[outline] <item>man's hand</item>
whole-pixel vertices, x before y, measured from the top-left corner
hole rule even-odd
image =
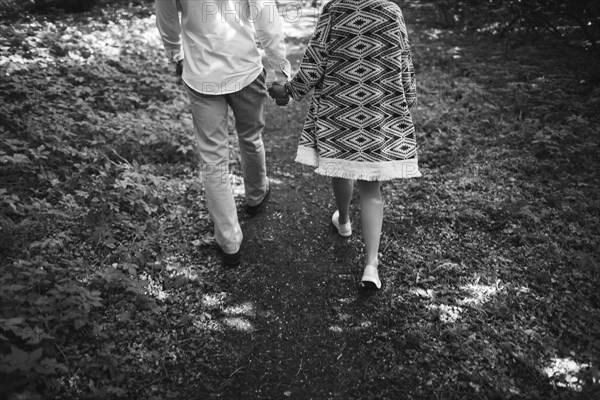
[[[271,86],[268,90],[268,92],[271,98],[275,99],[277,106],[286,106],[289,102],[290,97],[285,87],[275,81]]]
[[[179,60],[176,64],[176,75],[180,77],[182,76],[183,70],[183,60]]]

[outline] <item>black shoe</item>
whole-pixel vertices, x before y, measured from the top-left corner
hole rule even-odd
[[[271,185],[269,181],[269,186],[265,195],[262,201],[258,204],[254,206],[251,206],[247,204],[245,206],[245,212],[250,215],[255,215],[259,213],[264,207],[268,201],[271,191]]]
[[[221,256],[222,260],[222,265],[225,267],[234,267],[240,265],[241,261],[241,250],[239,250],[235,253],[231,254],[227,253],[225,253],[221,247],[221,246],[216,243],[215,242],[215,246],[217,250]]]

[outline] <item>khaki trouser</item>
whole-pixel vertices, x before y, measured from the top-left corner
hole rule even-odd
[[[229,177],[228,118],[228,107],[232,108],[235,118],[241,157],[245,197],[248,205],[257,205],[265,196],[268,186],[266,171],[265,152],[261,134],[265,124],[265,111],[267,98],[267,92],[265,83],[266,71],[264,71],[249,85],[237,92],[221,95],[210,95],[199,93],[186,86],[190,101],[194,125],[201,161],[201,173],[205,191],[207,207],[214,225],[214,237],[225,253],[234,253],[238,251],[243,238]]]

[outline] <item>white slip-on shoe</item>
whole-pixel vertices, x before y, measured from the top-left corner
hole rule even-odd
[[[339,212],[340,211],[336,210],[333,215],[332,218],[332,223],[337,230],[340,235],[344,237],[348,237],[351,236],[352,232],[351,225],[350,221],[344,224],[340,224],[339,221]]]
[[[361,286],[365,288],[371,289],[375,289],[380,290],[382,285],[378,275],[378,271],[376,266],[372,265],[367,265],[364,269],[363,274],[361,280]]]

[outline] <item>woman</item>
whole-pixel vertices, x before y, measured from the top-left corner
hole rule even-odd
[[[352,233],[349,212],[353,183],[357,181],[361,202],[361,220],[366,256],[361,286],[380,290],[378,251],[383,219],[383,203],[380,191],[380,182],[393,179],[419,177],[415,130],[409,109],[416,103],[416,82],[405,22],[399,6],[387,0],[333,0],[325,5],[304,55],[298,73],[284,85],[274,84],[268,91],[280,106],[286,104],[289,97],[300,101],[310,90],[314,92],[299,143],[296,162],[317,167],[315,173],[332,177],[332,185],[337,207],[331,221],[341,236],[348,237]]]

